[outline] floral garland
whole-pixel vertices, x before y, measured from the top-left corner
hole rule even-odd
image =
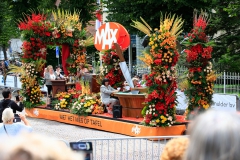
[[[55,95],[55,98],[57,98],[57,100],[55,100],[51,103],[55,106],[54,107],[55,110],[68,109],[70,108],[72,103],[76,101],[77,101],[77,100],[81,93],[79,92],[81,91],[76,91],[76,89],[68,89],[68,91],[66,92],[61,92]]]
[[[193,111],[203,111],[209,108],[212,102],[212,100],[214,81],[216,80],[216,76],[212,68],[212,63],[210,62],[211,58],[212,47],[213,43],[209,41],[205,33],[204,32],[208,23],[208,18],[205,13],[200,13],[199,17],[195,16],[194,21],[194,25],[192,31],[187,35],[188,39],[185,44],[188,48],[184,50],[187,55],[187,65],[189,70],[187,75],[188,87],[182,89],[186,90],[184,92],[188,99],[188,104],[187,113],[188,119],[190,114],[194,114]]]
[[[123,83],[123,74],[119,65],[120,60],[117,54],[114,50],[107,50],[102,53],[101,58],[102,62],[103,62],[101,67],[100,70],[100,75],[105,78],[109,79],[109,83],[112,87],[116,88],[118,87],[122,87]],[[103,79],[102,77],[101,79]]]
[[[81,94],[76,102],[73,103],[70,109],[71,113],[83,116],[87,116],[87,115],[92,113],[92,112],[96,114],[99,113],[103,113],[103,108],[101,106],[101,102],[100,98],[96,95],[94,95],[94,94],[90,96],[90,95]]]
[[[69,64],[69,72],[72,74],[76,74],[78,63],[85,63],[86,51],[85,47],[93,44],[93,37],[86,37],[86,31],[82,27],[81,23],[79,19],[79,13],[75,11],[72,15],[67,11],[59,10],[56,12],[52,12],[48,20],[48,15],[44,14],[38,14],[32,13],[31,15],[27,15],[25,19],[21,20],[18,25],[22,33],[22,37],[24,40],[22,48],[23,52],[22,58],[22,62],[26,64],[24,67],[27,67],[29,62],[38,72],[34,72],[34,76],[28,77],[22,76],[21,80],[22,84],[22,93],[25,98],[24,103],[27,108],[31,108],[40,105],[37,103],[40,100],[31,100],[32,93],[30,88],[40,88],[42,78],[43,68],[45,63],[46,55],[46,44],[57,45],[62,44],[66,44],[70,45],[71,52],[68,60]],[[29,86],[28,81],[31,81],[32,86]],[[37,95],[41,95],[41,91],[39,90]],[[24,68],[26,72],[28,68]],[[27,75],[27,72],[22,74]]]
[[[181,33],[181,29],[183,22],[181,18],[169,15],[167,15],[164,19],[161,15],[160,24],[160,29],[154,29],[153,33],[150,26],[142,19],[145,25],[139,22],[133,21],[134,23],[133,27],[137,28],[145,33],[149,36],[149,47],[143,52],[144,56],[139,58],[147,65],[151,67],[151,73],[146,76],[146,85],[148,88],[148,93],[145,100],[145,106],[142,111],[144,117],[143,124],[149,126],[154,126],[161,127],[170,126],[174,124],[176,118],[175,117],[176,95],[177,84],[176,79],[176,71],[175,66],[178,60],[179,54],[176,48],[176,37]]]

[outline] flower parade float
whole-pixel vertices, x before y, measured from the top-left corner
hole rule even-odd
[[[217,76],[212,68],[212,64],[210,61],[212,57],[211,55],[213,43],[214,42],[210,41],[205,33],[205,30],[208,24],[209,18],[205,12],[201,12],[200,15],[195,14],[193,25],[193,29],[191,31],[187,36],[187,41],[184,42],[186,48],[184,51],[186,54],[186,62],[188,69],[187,76],[187,80],[183,84],[181,89],[184,90],[184,94],[185,94],[188,100],[188,104],[186,112],[187,119],[191,118],[191,114],[193,116],[199,112],[205,111],[205,110],[209,109],[212,103],[213,92],[214,83],[217,77]]]
[[[170,135],[179,135],[185,130],[185,126],[178,126],[170,128],[150,127],[139,124],[142,119],[132,118],[113,119],[112,115],[108,115],[100,114],[103,112],[99,95],[90,93],[89,84],[85,82],[81,82],[81,90],[71,89],[64,92],[60,92],[56,94],[55,104],[50,108],[46,108],[41,100],[42,94],[40,88],[42,84],[42,73],[45,66],[47,55],[47,45],[62,45],[62,57],[63,69],[66,75],[74,76],[78,68],[78,63],[85,63],[86,55],[86,46],[91,45],[93,41],[93,37],[87,37],[86,32],[81,26],[80,19],[78,12],[71,13],[67,11],[59,10],[57,12],[53,11],[51,15],[41,14],[37,14],[27,15],[25,19],[19,22],[19,28],[22,32],[22,36],[24,40],[22,50],[23,48],[23,53],[22,60],[23,64],[21,78],[22,87],[21,92],[24,98],[24,103],[28,117],[47,119],[86,127],[96,129],[133,136],[151,136]],[[123,27],[117,24],[115,29],[121,28],[119,32],[116,36],[117,41],[124,50],[127,46],[125,43],[121,44],[121,42],[127,42],[122,39],[129,36],[118,36],[127,32]],[[114,52],[114,48],[111,47],[114,42],[115,41],[109,42],[109,48],[105,48],[105,55],[111,55],[113,62],[118,61],[118,59]],[[114,77],[115,71],[120,72],[118,66],[114,64],[115,70],[103,76]],[[171,132],[175,130],[181,130],[181,133]],[[111,29],[111,25],[107,27]],[[105,43],[104,39],[101,41]]]
[[[151,127],[161,128],[161,132],[165,130],[179,126],[185,128],[185,125],[178,125],[178,122],[176,120],[176,114],[175,112],[177,103],[176,98],[176,91],[177,87],[176,76],[176,71],[175,66],[178,60],[179,56],[176,46],[177,37],[182,31],[183,20],[179,17],[169,14],[164,16],[161,14],[160,20],[160,24],[159,28],[152,29],[141,17],[142,23],[138,21],[133,21],[134,24],[132,26],[138,29],[146,34],[149,38],[149,42],[148,47],[144,50],[143,55],[144,56],[139,58],[146,64],[146,66],[151,68],[150,74],[146,76],[146,86],[148,87],[148,91],[144,103],[144,107],[142,111],[143,118],[142,125],[146,126]],[[181,129],[174,133],[169,131],[168,135],[176,134],[176,132],[181,135]]]

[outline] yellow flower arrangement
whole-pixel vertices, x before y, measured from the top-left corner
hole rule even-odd
[[[151,70],[151,73],[146,76],[146,85],[148,88],[148,93],[145,100],[145,105],[142,111],[144,118],[142,124],[147,126],[160,127],[172,126],[175,122],[175,107],[177,102],[176,99],[176,91],[175,93],[177,87],[175,66],[178,60],[179,54],[176,47],[176,43],[177,37],[182,31],[182,26],[184,22],[181,17],[176,17],[175,15],[167,14],[165,16],[161,15],[160,20],[160,24],[159,29],[155,27],[154,31],[141,17],[142,23],[137,21],[133,21],[134,24],[132,26],[138,29],[143,32],[149,37],[149,41],[148,46],[143,52],[143,56],[138,59],[142,60]]]
[[[99,110],[98,113],[100,113],[101,109],[100,110],[101,104],[101,102],[98,96],[93,94],[91,95],[86,95],[82,94],[78,97],[80,98],[75,102],[73,103],[70,109],[71,111],[71,113],[81,115],[87,116],[87,115],[92,113],[94,110],[96,114],[97,110]]]

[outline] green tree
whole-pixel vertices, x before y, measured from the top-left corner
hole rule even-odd
[[[213,56],[214,60],[219,67],[219,70],[224,70],[234,72],[240,72],[240,68],[239,64],[240,60],[240,21],[239,22],[240,14],[240,7],[239,2],[238,4],[236,0],[235,1],[225,0],[220,0],[218,4],[214,9],[208,30],[208,34],[211,35],[212,39],[216,41],[216,45],[214,48]]]
[[[96,19],[95,16],[95,12],[97,8],[96,0],[61,0],[61,2],[59,6],[59,8],[70,10],[72,13],[75,9],[76,10],[82,11],[80,13],[80,18],[82,22],[84,28],[85,27],[89,24],[89,21]]]
[[[6,61],[7,57],[7,51],[6,53],[7,48],[9,45],[9,41],[10,39],[15,37],[18,33],[18,32],[17,28],[13,25],[14,23],[13,17],[14,17],[12,13],[12,6],[9,6],[9,5],[8,1],[0,1],[1,10],[0,19],[0,45],[3,51],[4,55],[4,58]]]
[[[193,13],[193,9],[203,9],[210,10],[216,4],[217,0],[198,0],[192,1],[188,0],[134,0],[136,1],[130,0],[104,0],[103,3],[105,7],[109,10],[107,11],[108,15],[107,17],[108,21],[115,21],[120,23],[132,34],[136,34],[137,30],[130,26],[133,20],[139,20],[140,17],[144,18],[148,24],[152,27],[159,27],[160,12],[165,13],[170,13],[175,14],[182,17],[185,21],[184,26],[184,31],[189,32],[192,27]]]

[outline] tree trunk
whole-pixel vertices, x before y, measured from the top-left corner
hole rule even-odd
[[[6,44],[4,44],[3,43],[2,48],[4,55],[4,60],[7,60],[7,55],[6,48]]]
[[[2,68],[3,70],[3,74],[4,86],[6,86],[7,70],[6,69],[5,63],[3,62]],[[4,44],[3,43],[2,48],[4,54],[4,62],[6,60],[7,60],[7,55],[6,48],[6,44]]]

